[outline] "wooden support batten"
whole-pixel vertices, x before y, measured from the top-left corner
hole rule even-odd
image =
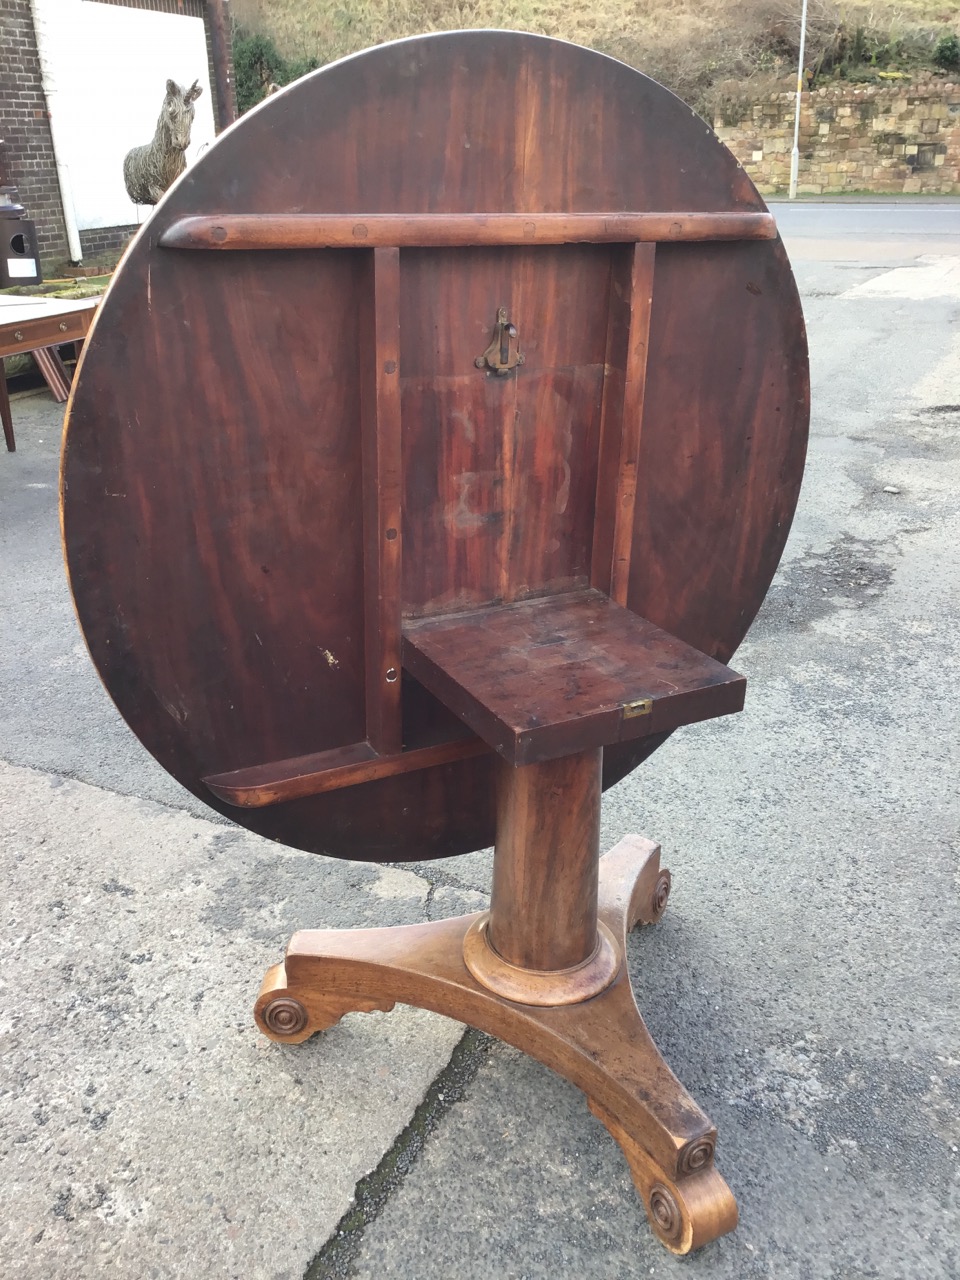
[[[382,248],[552,245],[573,243],[688,242],[776,239],[776,222],[769,212],[646,212],[399,214],[226,214],[183,217],[174,222],[159,236],[160,247],[201,250],[270,250],[328,248]]]

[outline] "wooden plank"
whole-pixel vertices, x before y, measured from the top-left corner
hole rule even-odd
[[[241,808],[261,808],[288,801],[297,800],[365,782],[471,758],[488,752],[488,746],[478,738],[470,737],[391,755],[379,755],[367,741],[347,747],[293,758],[203,778],[203,782],[218,798]]]
[[[614,506],[614,530],[610,593],[612,599],[625,607],[627,600],[636,500],[637,476],[643,415],[656,246],[637,244],[633,256],[630,290],[630,313],[623,392],[622,424],[617,484]]]
[[[636,502],[637,474],[643,416],[656,246],[638,243],[612,280],[604,390],[591,579],[591,584],[625,606],[627,601]]]
[[[511,764],[523,765],[667,731],[686,724],[741,710],[746,682],[737,673],[617,604],[597,590],[587,590],[437,618],[409,619],[404,622],[404,664],[406,669]]]
[[[123,446],[103,432],[90,443],[103,481],[95,528],[74,536],[74,552],[109,556],[125,606],[108,624],[104,677],[129,665],[136,650],[146,688],[134,714],[188,720],[195,777],[339,747],[366,739],[360,413],[358,356],[363,254],[289,254],[271,256],[233,255],[229,260],[166,254],[164,271],[153,269],[135,290],[145,313],[143,327],[126,327],[122,348],[88,380],[89,408],[69,409],[80,436],[98,429],[105,400],[122,375],[133,399]],[[171,357],[154,382],[141,386],[128,370],[151,368],[166,342],[173,352],[194,327],[190,360]],[[131,444],[149,481],[127,483],[123,453]],[[176,419],[185,406],[210,428],[182,435]],[[203,672],[216,671],[217,693],[197,697]],[[64,480],[65,528],[72,527],[71,481]],[[189,324],[166,326],[164,316],[189,313]],[[82,361],[85,369],[96,352],[96,327]],[[152,637],[161,637],[163,654],[147,657]],[[170,768],[169,733],[159,752]],[[87,573],[77,568],[73,586]]]
[[[401,467],[399,345],[399,251],[395,248],[374,249],[365,283],[360,336],[361,382],[361,428],[363,477],[365,661],[365,698],[367,738],[375,752],[395,755],[402,747],[400,668],[401,523]]]
[[[801,325],[799,304],[793,283],[784,284],[777,315],[762,305],[782,287],[775,283],[778,262],[767,246],[740,243],[717,255],[709,246],[658,247],[655,304],[651,315],[650,357],[644,389],[644,421],[638,466],[629,603],[637,612],[722,661],[735,649],[736,628],[745,629],[756,613],[786,539],[803,462],[809,390],[805,351],[801,341],[778,363],[767,354],[784,326]],[[795,436],[785,433],[775,462],[769,436],[788,414],[798,425]],[[695,367],[687,359],[690,351],[698,352]]]
[[[480,246],[515,246],[536,244],[711,241],[777,238],[774,216],[767,213],[643,212],[593,212],[589,213],[464,214],[243,214],[195,216],[178,219],[159,238],[160,247],[186,249],[244,250],[338,248]]]
[[[609,595],[611,590],[616,504],[623,423],[624,385],[629,334],[633,249],[624,245],[619,251],[614,250],[607,302],[607,329],[600,416],[600,423],[591,558],[590,585]]]
[[[589,586],[611,258],[626,258],[628,246],[572,245],[518,248],[402,250],[401,284],[401,350],[405,528],[403,606],[405,615],[439,614]],[[524,365],[502,378],[476,367],[475,360],[489,343],[500,305],[516,325]]]

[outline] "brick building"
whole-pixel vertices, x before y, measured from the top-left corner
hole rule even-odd
[[[0,0],[0,183],[16,186],[27,216],[36,223],[42,263],[47,274],[70,260],[64,202],[50,122],[50,59],[43,56],[45,36],[48,45],[60,18],[67,15],[68,7],[59,8],[49,0]],[[137,10],[202,21],[206,49],[206,77],[217,130],[236,116],[225,0],[81,0],[75,0],[68,8],[75,24],[86,22],[91,31],[103,29],[103,19],[119,19],[121,15],[103,13],[107,9]],[[68,83],[61,93],[61,112],[68,117],[93,94],[109,95],[112,58],[135,65],[139,57],[149,58],[149,47],[124,47],[122,31],[115,42],[99,50],[100,57],[90,60],[85,89]],[[106,215],[102,211],[77,218],[80,244],[85,257],[120,248],[137,225],[131,216],[134,207],[128,204],[118,225],[101,225]],[[219,86],[214,53],[221,49]],[[156,86],[154,120],[160,108],[159,85]],[[123,111],[123,102],[107,106],[107,110]],[[191,38],[200,30],[195,21],[189,25]],[[150,67],[151,91],[158,77]],[[131,144],[149,141],[149,135],[133,139]],[[111,159],[111,178],[114,182],[115,162]]]

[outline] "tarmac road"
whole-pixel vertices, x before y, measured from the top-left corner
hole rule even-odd
[[[791,255],[804,259],[861,261],[900,259],[912,253],[955,254],[960,251],[960,201],[905,197],[894,200],[860,197],[824,202],[771,200],[770,205]]]
[[[260,976],[297,925],[395,923],[474,909],[488,888],[489,854],[394,870],[288,854],[220,822],[172,783],[128,734],[94,677],[73,620],[58,555],[56,474],[60,411],[44,393],[13,401],[19,453],[0,457],[0,950],[5,991],[0,1009],[0,1138],[5,1190],[0,1220],[3,1277],[241,1277],[245,1280],[339,1276],[474,1280],[652,1276],[736,1280],[956,1280],[960,1275],[960,902],[960,715],[956,693],[960,623],[960,204],[918,202],[775,205],[804,298],[811,348],[814,414],[807,478],[785,559],[763,611],[733,663],[750,681],[744,714],[683,731],[604,799],[603,847],[636,830],[661,841],[675,888],[664,922],[634,936],[630,960],[638,1002],[670,1064],[719,1127],[718,1164],[741,1203],[739,1230],[680,1264],[652,1240],[621,1154],[575,1090],[523,1056],[418,1010],[355,1016],[300,1049],[267,1045],[248,1013]]]

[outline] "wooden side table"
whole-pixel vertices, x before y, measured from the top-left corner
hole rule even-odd
[[[657,1237],[681,1254],[733,1228],[737,1204],[714,1164],[716,1129],[661,1059],[632,997],[626,963],[627,930],[661,918],[671,886],[656,843],[632,834],[599,858],[600,796],[682,726],[740,710],[745,683],[727,664],[760,605],[783,549],[802,478],[808,414],[806,346],[797,292],[773,220],[743,170],[703,123],[666,90],[614,59],[546,38],[490,31],[447,33],[384,46],[306,76],[224,134],[169,194],[124,260],[90,339],[69,412],[63,466],[63,526],[72,590],[91,654],[122,715],[164,766],[198,797],[244,826],[291,847],[379,862],[432,859],[496,845],[490,912],[397,929],[297,932],[264,980],[254,1015],[266,1036],[293,1044],[349,1014],[410,1002],[471,1023],[525,1050],[576,1083],[623,1149]]]
[[[2,357],[28,353],[33,354],[56,400],[64,402],[69,394],[70,377],[59,356],[58,346],[70,342],[81,343],[85,338],[100,300],[93,298],[75,301],[44,298],[25,298],[12,295],[0,295],[0,413],[7,450],[12,453],[16,448],[11,409],[2,364]]]

